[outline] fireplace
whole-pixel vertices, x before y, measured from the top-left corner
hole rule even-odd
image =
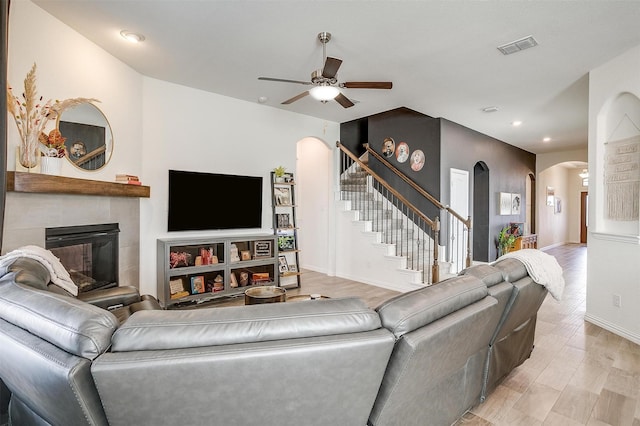
[[[117,223],[58,227],[45,229],[45,247],[58,257],[63,265],[69,272],[72,279],[78,287],[80,293],[96,289],[114,287],[118,286],[118,249],[119,245],[118,236],[120,231]]]

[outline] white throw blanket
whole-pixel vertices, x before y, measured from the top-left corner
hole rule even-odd
[[[498,260],[509,258],[513,258],[522,262],[526,268],[533,281],[541,285],[545,286],[554,299],[561,300],[565,284],[563,276],[563,271],[555,257],[536,249],[525,249],[511,252],[500,257]]]
[[[75,296],[78,296],[78,288],[71,278],[68,272],[57,257],[50,251],[38,246],[31,245],[21,247],[6,254],[0,257],[0,268],[4,268],[10,266],[18,257],[24,257],[33,259],[41,263],[49,272],[52,282]]]

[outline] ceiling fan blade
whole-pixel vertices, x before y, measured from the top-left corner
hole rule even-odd
[[[290,104],[308,95],[309,95],[309,91],[305,91],[287,100],[282,102],[281,104]]]
[[[339,93],[335,98],[336,101],[345,108],[348,108],[354,106],[354,103],[346,97],[341,93]]]
[[[273,78],[265,77],[258,77],[258,80],[271,81],[301,84],[306,85],[310,85],[313,83],[309,82],[286,79]]]
[[[392,82],[346,82],[340,84],[340,87],[348,88],[365,89],[392,89]]]
[[[335,77],[341,65],[342,60],[337,58],[327,57],[324,66],[322,73],[322,76],[330,79]]]

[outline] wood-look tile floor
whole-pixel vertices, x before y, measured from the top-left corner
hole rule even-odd
[[[555,256],[564,270],[565,288],[562,301],[558,302],[548,295],[539,311],[536,329],[535,346],[531,357],[515,370],[490,394],[485,402],[475,407],[460,420],[456,425],[539,425],[640,426],[640,346],[607,331],[584,320],[586,301],[586,245],[570,244],[551,249],[546,252]]]
[[[640,346],[585,321],[586,291],[586,245],[570,244],[551,249],[546,252],[555,256],[563,269],[566,284],[563,299],[559,302],[548,296],[539,310],[536,330],[535,347],[531,357],[515,370],[490,394],[485,402],[475,407],[457,422],[455,426],[482,425],[535,426],[539,425],[640,426]],[[373,308],[398,292],[305,270],[301,276],[302,288],[286,290],[289,296],[316,293],[331,297],[358,296]],[[243,304],[242,298],[218,304],[222,306]]]

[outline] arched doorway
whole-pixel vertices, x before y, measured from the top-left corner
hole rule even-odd
[[[299,229],[299,238],[298,242],[300,261],[302,267],[324,273],[332,273],[333,269],[333,238],[330,231],[332,227],[333,198],[332,183],[333,152],[327,143],[315,137],[305,137],[297,142],[296,149],[296,168],[295,179],[296,183],[297,225]]]
[[[536,197],[535,176],[530,173],[526,181],[526,200],[525,221],[528,225],[528,229],[529,233],[534,234],[536,233],[536,225],[535,216],[534,212],[536,211]]]
[[[473,231],[473,260],[489,262],[490,247],[489,228],[489,170],[485,162],[480,161],[474,165],[473,192],[472,233]]]

